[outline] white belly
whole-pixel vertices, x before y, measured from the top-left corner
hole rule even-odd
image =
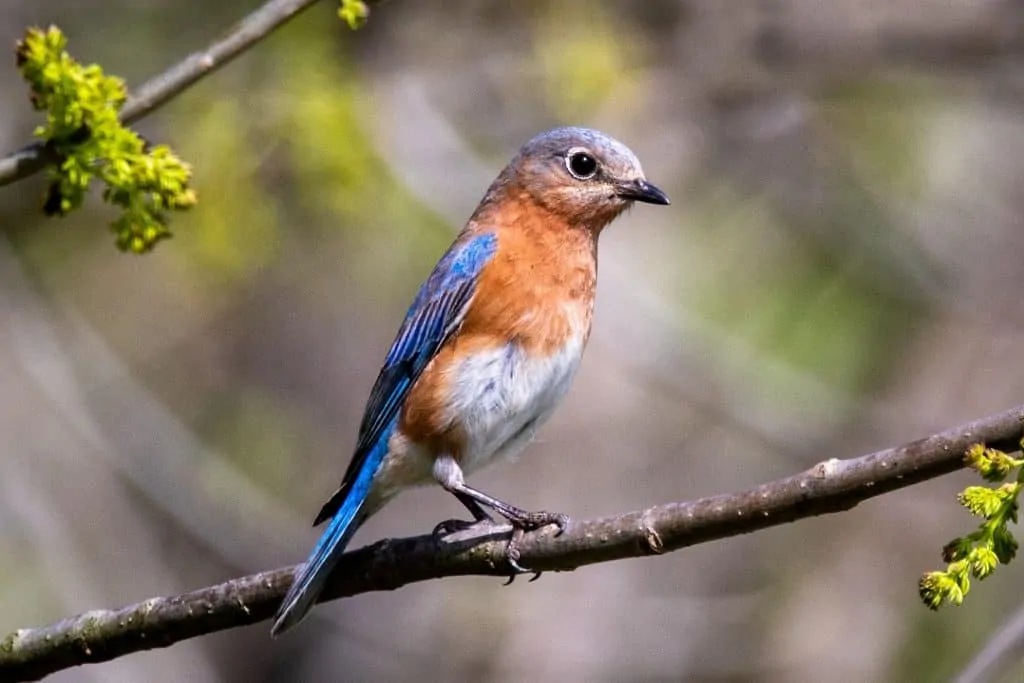
[[[585,337],[581,335],[548,358],[531,357],[515,344],[468,357],[460,362],[453,372],[451,399],[446,409],[450,420],[460,427],[467,440],[460,462],[464,473],[468,474],[497,459],[515,457],[526,447],[536,431],[551,415],[568,390],[581,360]],[[375,477],[374,487],[365,507],[371,515],[404,487],[434,482],[432,471],[435,454],[397,432],[390,438],[389,451]]]
[[[475,354],[461,361],[454,370],[450,403],[447,407],[450,419],[461,427],[467,441],[461,460],[462,469],[468,474],[496,458],[514,457],[524,449],[539,426],[548,419],[569,388],[581,360],[584,338],[581,334],[575,339],[571,339],[557,352],[547,357],[530,356],[514,342],[494,350]]]

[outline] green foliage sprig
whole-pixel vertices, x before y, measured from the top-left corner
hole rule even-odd
[[[51,180],[43,208],[46,215],[64,215],[80,206],[94,176],[105,184],[103,199],[123,209],[122,215],[111,224],[119,249],[143,254],[171,234],[167,227],[167,211],[188,209],[196,203],[196,194],[190,186],[191,169],[165,145],[151,146],[135,132],[123,126],[118,115],[128,96],[123,79],[106,75],[98,65],[82,66],[65,51],[67,39],[59,29],[51,26],[48,30],[29,29],[16,48],[16,64],[31,88],[31,100],[35,109],[46,112],[46,123],[35,130],[35,135],[43,140],[58,161],[50,168]]]
[[[969,448],[965,456],[965,463],[989,482],[1004,482],[1014,468],[1018,470],[1015,481],[1003,484],[996,488],[977,486],[968,487],[958,496],[959,502],[973,514],[984,519],[977,530],[965,536],[955,538],[943,548],[943,560],[949,563],[946,570],[926,573],[919,581],[920,597],[929,608],[936,610],[945,602],[960,606],[969,590],[971,578],[983,579],[990,575],[999,564],[1008,564],[1014,557],[1018,548],[1018,542],[1007,527],[1008,522],[1017,523],[1018,498],[1024,483],[1024,459],[1016,459],[999,450],[977,444]]]
[[[367,4],[361,0],[341,0],[341,5],[338,11],[338,16],[347,23],[352,30],[356,30],[362,27],[368,19],[369,13],[369,8]]]

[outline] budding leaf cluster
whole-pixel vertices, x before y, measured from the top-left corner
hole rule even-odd
[[[965,463],[989,482],[1004,482],[1015,468],[1018,474],[1015,481],[1004,483],[998,487],[972,486],[966,488],[958,497],[959,502],[974,515],[983,519],[978,529],[967,535],[953,539],[943,548],[943,560],[948,563],[947,570],[928,572],[919,580],[919,593],[924,603],[934,611],[946,602],[960,606],[969,590],[971,577],[980,580],[990,575],[999,564],[1008,564],[1016,555],[1018,544],[1007,525],[1017,521],[1019,495],[1024,485],[1024,459],[1016,459],[999,450],[975,444],[965,453]]]
[[[362,27],[368,19],[369,15],[369,8],[367,4],[361,0],[341,0],[341,5],[338,10],[338,16],[347,23],[352,30],[356,30]]]
[[[143,254],[169,235],[167,211],[188,209],[196,203],[196,194],[190,186],[192,170],[165,145],[151,146],[135,132],[123,126],[118,115],[127,98],[126,86],[120,78],[106,75],[98,65],[82,66],[65,51],[67,39],[59,29],[52,27],[46,30],[29,29],[16,47],[16,61],[21,74],[30,86],[32,107],[46,113],[46,122],[34,131],[56,161],[50,170],[51,180],[43,206],[46,215],[64,215],[81,206],[91,182],[95,177],[104,184],[103,198],[123,211],[111,225],[119,249]]]

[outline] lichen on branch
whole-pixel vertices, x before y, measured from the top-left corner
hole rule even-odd
[[[188,209],[196,203],[196,193],[191,187],[191,169],[166,145],[152,145],[120,122],[119,113],[127,98],[127,90],[123,79],[105,74],[100,66],[80,64],[65,51],[67,39],[57,27],[46,29],[30,28],[16,47],[16,64],[31,88],[31,101],[34,108],[46,112],[46,122],[34,130],[55,160],[49,169],[51,180],[43,205],[44,214],[62,216],[80,207],[94,177],[104,184],[103,199],[123,211],[111,225],[119,249],[144,254],[169,235],[167,211]]]

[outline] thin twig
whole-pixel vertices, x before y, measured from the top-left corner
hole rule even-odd
[[[124,123],[131,123],[144,117],[201,79],[223,66],[307,8],[318,0],[271,0],[244,18],[223,36],[205,49],[189,55],[162,73],[150,79],[137,89],[120,112]],[[0,159],[0,187],[38,172],[53,160],[40,143],[33,143]],[[372,0],[366,4],[377,4],[378,0]]]
[[[848,460],[827,460],[804,472],[739,493],[715,496],[685,503],[673,503],[606,518],[575,522],[558,538],[549,530],[527,535],[521,548],[521,564],[542,571],[567,571],[598,562],[660,554],[817,515],[849,510],[863,500],[962,468],[966,448],[979,441],[1009,451],[1017,450],[1024,431],[1024,405],[896,448]],[[109,660],[133,652],[164,646],[205,634],[269,619],[290,583],[293,568],[284,568],[244,577],[182,595],[153,599],[117,610],[96,610],[44,627],[15,631],[0,642],[0,681],[34,680],[72,666]],[[457,575],[505,575],[506,571],[502,533],[486,537],[438,541],[432,535],[383,541],[346,554],[321,600],[330,600],[372,591],[392,590],[411,583]],[[908,577],[908,591],[914,582]]]

